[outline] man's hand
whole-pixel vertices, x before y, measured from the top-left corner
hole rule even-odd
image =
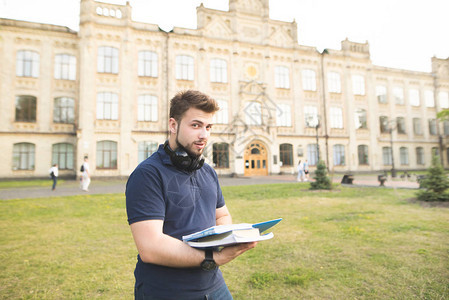
[[[257,242],[253,242],[249,243],[244,243],[233,246],[223,248],[220,252],[214,252],[213,255],[215,261],[218,266],[223,265],[231,261],[240,255],[249,250],[253,248],[257,245]]]

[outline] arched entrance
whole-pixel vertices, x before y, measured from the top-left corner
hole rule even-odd
[[[264,176],[268,175],[268,168],[267,153],[266,148],[262,142],[257,140],[253,140],[246,148],[244,154],[244,176]]]

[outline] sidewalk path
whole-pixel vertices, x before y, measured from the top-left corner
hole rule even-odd
[[[125,190],[126,180],[97,180],[93,179],[88,192],[85,192],[80,189],[77,181],[67,181],[59,183],[55,191],[51,191],[51,181],[49,181],[48,187],[33,187],[4,189],[0,189],[0,200],[28,198],[55,197],[89,194],[101,194],[120,193],[124,194]],[[271,176],[247,177],[219,177],[221,186],[229,186],[248,185],[261,184],[284,183],[292,183],[296,182],[296,175],[269,175]],[[358,186],[371,187],[379,187],[379,183],[377,180],[377,175],[355,175],[353,185],[344,185],[356,187]],[[419,184],[415,181],[398,179],[390,180],[385,181],[385,188],[404,188],[415,189],[419,188]],[[340,183],[343,174],[334,175],[333,182]]]

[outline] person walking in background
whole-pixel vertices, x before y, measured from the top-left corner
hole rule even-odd
[[[81,187],[83,191],[88,191],[88,188],[90,184],[91,180],[90,178],[88,158],[86,155],[84,158],[84,163],[82,164],[81,169],[80,171],[82,172],[81,179]]]
[[[49,170],[49,173],[52,180],[53,180],[52,191],[54,191],[56,187],[58,174],[58,164],[54,164]]]
[[[304,164],[300,159],[297,167],[298,176],[297,174],[297,180],[298,182],[303,181],[305,175],[304,170]]]
[[[304,167],[305,181],[308,181],[309,179],[309,166],[307,158],[304,163]]]

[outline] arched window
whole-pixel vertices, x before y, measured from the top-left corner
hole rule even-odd
[[[59,169],[67,169],[72,170],[74,165],[73,166],[74,160],[74,148],[72,144],[66,143],[59,143],[57,144],[53,144],[52,149],[52,165],[57,163]]]
[[[424,157],[424,151],[423,147],[417,147],[416,150],[416,163],[419,165],[423,165],[425,164]]]
[[[36,97],[32,96],[25,95],[21,95],[16,97],[15,106],[15,121],[18,122],[36,122],[36,117],[37,101]]]
[[[215,168],[229,168],[229,144],[225,143],[214,143],[213,146],[213,161]]]
[[[97,141],[96,161],[96,165],[97,169],[117,169],[117,143],[113,141],[99,141],[98,143]]]
[[[391,147],[383,147],[382,149],[383,165],[392,165]]]
[[[76,63],[76,58],[74,55],[64,54],[56,54],[55,57],[54,78],[56,79],[71,80],[76,80],[76,70],[77,66]]]
[[[359,165],[367,165],[369,164],[368,155],[368,146],[366,145],[359,145],[358,148],[358,155]]]
[[[344,145],[338,144],[333,146],[333,162],[335,166],[341,166],[345,165],[345,150]]]
[[[72,124],[74,123],[75,115],[75,101],[73,98],[65,97],[54,98],[53,118],[53,122],[56,123],[61,123]]]
[[[229,113],[228,108],[228,102],[224,100],[216,100],[218,105],[220,109],[214,114],[213,121],[211,121],[215,124],[228,124],[228,117]]]
[[[118,120],[118,95],[113,93],[107,92],[97,93],[97,111],[96,113],[97,119],[102,120]]]
[[[153,122],[158,120],[158,100],[156,96],[150,95],[140,95],[138,98],[138,121],[153,121]]]
[[[282,162],[282,166],[293,166],[293,146],[290,144],[286,144],[286,143],[280,145],[280,161]]]
[[[13,170],[34,170],[35,168],[35,145],[30,143],[18,143],[13,145]]]
[[[409,159],[408,148],[404,147],[401,147],[400,150],[400,164],[403,165],[408,165],[409,163]]]
[[[140,51],[138,54],[138,76],[158,77],[158,57],[156,53],[155,52],[147,51]]]
[[[39,77],[39,73],[40,57],[38,53],[33,51],[27,50],[21,50],[17,52],[16,61],[16,75],[23,77],[35,77],[35,78]]]
[[[310,144],[308,145],[307,146],[307,153],[308,161],[309,165],[317,165],[318,161],[318,153],[317,144]]]
[[[226,60],[214,58],[216,59],[211,59],[210,64],[210,81],[213,82],[223,83],[227,83],[227,64]]]
[[[148,141],[143,141],[138,143],[138,163],[140,163],[157,151],[158,145],[156,142]]]
[[[106,46],[102,46],[98,48],[97,69],[98,73],[109,73],[116,74],[118,73],[119,59],[119,52],[117,48]]]
[[[185,55],[180,55],[176,56],[176,79],[181,80],[194,80],[194,61],[193,57]]]

